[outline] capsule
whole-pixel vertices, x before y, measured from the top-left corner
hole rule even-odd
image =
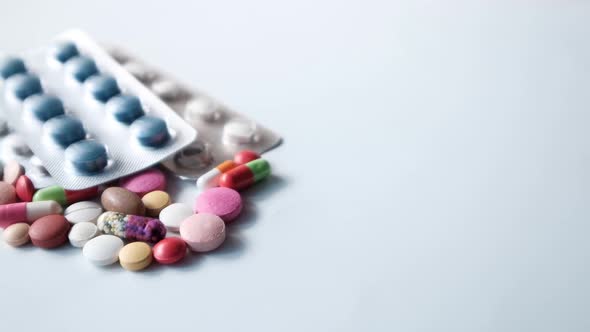
[[[86,189],[80,190],[67,190],[57,185],[53,185],[39,190],[33,195],[33,202],[44,201],[55,201],[64,206],[77,202],[91,199],[98,196],[99,191],[97,186]]]
[[[196,182],[197,189],[202,190],[208,189],[210,188],[217,187],[219,183],[219,179],[222,174],[238,166],[239,165],[230,160],[226,160],[212,169],[207,172],[199,177]]]
[[[30,223],[44,216],[62,213],[62,208],[56,201],[45,201],[41,202],[24,202],[2,205],[0,205],[0,228],[5,228],[13,224],[21,222],[26,222]]]
[[[262,158],[259,154],[254,151],[250,150],[243,150],[241,151],[240,151],[234,155],[234,162],[238,164],[245,164],[251,161]]]
[[[239,191],[247,188],[253,184],[265,178],[270,174],[271,170],[269,163],[263,159],[257,159],[236,167],[221,175],[219,182],[220,186],[234,189]]]
[[[132,215],[128,215],[117,212],[107,211],[100,215],[97,221],[98,228],[105,234],[110,234],[132,241],[138,241],[151,242],[155,243],[166,237],[166,228],[160,220],[154,218]]]

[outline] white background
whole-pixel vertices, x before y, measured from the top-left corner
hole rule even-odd
[[[586,1],[245,1],[3,1],[0,10],[0,47],[12,52],[40,45],[67,28],[81,27],[99,40],[116,42],[195,87],[201,88],[285,136],[285,144],[265,156],[274,166],[274,177],[245,193],[247,212],[230,230],[230,240],[216,253],[190,256],[182,266],[155,266],[142,273],[129,273],[117,265],[102,270],[87,263],[79,250],[68,247],[50,251],[35,248],[15,249],[0,244],[0,330],[5,331],[483,331],[590,331],[590,278],[589,259],[590,127],[590,3]],[[191,203],[195,195],[187,188],[178,199]]]

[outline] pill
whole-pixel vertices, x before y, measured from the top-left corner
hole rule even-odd
[[[240,151],[234,155],[234,162],[237,164],[245,164],[251,161],[258,159],[262,158],[261,157],[257,152],[250,150],[244,150]]]
[[[159,190],[166,190],[166,178],[163,172],[156,168],[151,168],[146,170],[124,178],[120,180],[120,186],[130,191],[136,193],[140,197],[142,197],[149,192]]]
[[[94,60],[88,57],[84,56],[77,56],[70,59],[65,65],[65,69],[66,73],[71,76],[79,82],[83,82],[90,78],[90,77],[98,74],[98,69],[96,65]]]
[[[255,141],[256,127],[254,123],[242,120],[234,120],[224,125],[223,132],[223,142],[229,144],[246,144]]]
[[[132,215],[145,215],[145,207],[138,195],[122,187],[109,187],[102,192],[101,199],[101,203],[105,210]]]
[[[20,176],[24,174],[24,169],[17,161],[13,160],[11,160],[6,163],[3,169],[3,176],[4,182],[6,182],[13,186],[17,183],[16,182]]]
[[[271,171],[269,163],[263,159],[258,159],[239,166],[225,173],[220,177],[219,186],[231,188],[237,190],[242,190],[267,177]]]
[[[119,251],[124,247],[124,242],[118,237],[111,235],[100,235],[88,241],[83,247],[83,256],[92,263],[96,265],[103,266],[112,264],[118,261],[118,257]]]
[[[156,74],[151,71],[145,66],[136,62],[129,62],[124,64],[124,68],[132,75],[142,82],[144,83],[148,83],[152,81],[153,81],[156,76]]]
[[[16,223],[7,227],[3,232],[3,238],[6,243],[14,247],[22,246],[30,241],[30,238],[28,233],[30,228],[29,224],[25,223]]]
[[[181,222],[187,218],[194,214],[192,209],[189,205],[182,203],[174,203],[164,208],[160,213],[159,218],[162,222],[167,228],[169,230],[174,232],[178,232]]]
[[[152,83],[151,88],[154,93],[164,100],[169,101],[173,100],[181,96],[182,92],[181,87],[175,83],[171,81],[165,80],[159,80]]]
[[[58,247],[67,241],[67,236],[70,229],[70,225],[62,215],[55,214],[42,217],[34,221],[31,225],[29,231],[29,235],[33,244],[35,246],[47,249]]]
[[[101,102],[107,102],[111,98],[119,94],[120,90],[115,79],[111,76],[103,74],[99,74],[89,78],[85,84],[88,90],[93,97],[97,100]]]
[[[223,219],[226,223],[234,220],[238,217],[242,210],[242,200],[240,194],[233,189],[222,187],[208,189],[203,192],[197,197],[194,208],[195,213],[208,213],[216,215]]]
[[[113,115],[116,120],[125,124],[131,124],[135,120],[140,117],[144,115],[144,111],[141,104],[139,99],[135,96],[129,95],[119,95],[112,98],[108,101],[106,105],[106,109],[109,113]]]
[[[106,211],[98,219],[97,224],[99,229],[106,234],[112,234],[131,241],[157,242],[164,238],[166,234],[166,229],[163,223],[159,219],[133,215],[128,215],[118,212]]]
[[[10,134],[5,137],[3,143],[11,152],[17,156],[24,157],[32,156],[32,152],[27,144],[24,139],[20,135],[16,134]]]
[[[33,195],[33,202],[42,201],[55,201],[64,206],[77,202],[94,198],[98,195],[99,190],[97,186],[89,188],[80,190],[67,190],[57,184],[52,186],[46,187],[39,190]]]
[[[156,261],[161,264],[172,264],[177,262],[181,260],[186,256],[187,246],[185,241],[178,237],[170,237],[163,239],[153,246],[153,256]]]
[[[62,212],[62,208],[56,201],[44,201],[42,202],[24,202],[2,205],[0,205],[0,228],[5,228],[12,224],[20,222],[32,222],[41,217],[54,214],[58,214]]]
[[[225,239],[226,235],[226,231],[225,224],[221,218],[215,215],[207,213],[200,213],[191,216],[183,221],[180,226],[180,233],[181,237],[193,251],[200,252],[206,252],[211,251],[219,247]]]
[[[152,250],[150,246],[144,242],[135,242],[125,245],[119,252],[119,261],[122,267],[128,270],[133,271],[137,271],[142,270],[146,268],[151,264],[152,260]]]
[[[131,125],[130,129],[134,137],[138,140],[141,145],[152,147],[157,147],[162,145],[168,141],[170,137],[167,126],[165,121],[157,117],[149,116],[143,116],[134,121]]]
[[[27,97],[38,94],[42,93],[43,89],[39,77],[33,74],[25,73],[21,73],[12,76],[7,82],[7,88],[12,91],[15,97],[21,100],[25,100]]]
[[[162,210],[166,207],[171,203],[169,194],[163,191],[158,190],[148,193],[141,198],[142,202],[146,209],[146,215],[157,218]]]
[[[90,240],[95,237],[99,235],[100,232],[95,224],[90,222],[80,222],[73,225],[70,230],[68,236],[69,241],[72,246],[76,247],[81,248]]]
[[[81,201],[71,205],[65,209],[64,214],[65,217],[70,223],[75,224],[84,222],[91,223],[96,223],[98,217],[102,214],[103,210],[100,204],[96,203],[92,201]]]
[[[78,56],[79,54],[78,50],[75,44],[71,42],[66,41],[64,42],[59,42],[54,45],[51,49],[51,56],[61,63],[63,63],[69,60],[74,57]]]
[[[203,121],[210,122],[217,121],[221,116],[218,105],[214,102],[206,98],[197,98],[189,101],[185,106],[185,110],[184,115],[185,119],[191,122]]]
[[[210,188],[217,187],[219,183],[219,179],[222,174],[238,166],[234,161],[226,160],[212,169],[207,172],[199,177],[196,182],[196,187],[200,190],[204,190]]]
[[[14,57],[5,57],[0,62],[0,75],[2,79],[6,79],[16,74],[25,73],[27,70],[25,65],[22,59]]]
[[[6,182],[2,181],[0,181],[0,205],[11,204],[16,202],[17,197],[15,189],[12,185]]]
[[[35,188],[30,178],[25,175],[21,175],[17,180],[15,185],[16,193],[17,197],[23,202],[31,202],[35,192]]]
[[[23,109],[30,114],[40,121],[44,122],[56,116],[64,114],[64,107],[62,101],[58,98],[52,95],[42,94],[36,95],[27,98],[23,105]]]
[[[48,120],[43,127],[48,136],[52,138],[54,142],[63,147],[67,147],[73,143],[83,140],[86,136],[86,133],[80,120],[70,115],[59,115]]]
[[[65,149],[65,159],[74,169],[81,173],[86,173],[86,174],[99,172],[107,166],[108,160],[106,149],[103,145],[94,140],[83,140],[72,144]]]

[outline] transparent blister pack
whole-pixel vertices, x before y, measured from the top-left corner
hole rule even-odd
[[[8,126],[6,120],[1,117],[2,113],[0,113],[0,167],[13,160],[17,161],[25,169],[27,177],[29,177],[36,188],[42,188],[56,184],[55,182],[49,174],[38,157],[35,156],[22,137]]]
[[[197,130],[198,136],[190,145],[178,152],[172,157],[163,162],[164,166],[175,175],[187,179],[196,179],[213,167],[226,160],[231,160],[236,152],[246,149],[261,153],[265,152],[281,144],[281,138],[278,134],[263,126],[246,116],[236,112],[221,102],[198,90],[189,88],[161,70],[147,64],[121,47],[109,45],[107,48],[113,57],[123,65],[123,67],[148,87]]]
[[[86,34],[78,30],[72,30],[60,35],[49,44],[16,57],[4,56],[0,68],[0,108],[10,127],[15,129],[58,184],[67,189],[81,189],[108,182],[139,171],[172,156],[195,140],[196,131],[149,89],[126,70]]]

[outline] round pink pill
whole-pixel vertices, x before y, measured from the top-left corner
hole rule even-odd
[[[158,190],[166,190],[166,178],[163,172],[156,168],[151,168],[133,175],[127,177],[120,180],[120,186],[136,194],[141,197],[150,192]]]
[[[193,251],[200,252],[207,252],[218,248],[223,242],[225,240],[226,234],[225,224],[221,218],[215,215],[207,213],[198,213],[200,214],[192,215],[183,221],[180,226],[180,233],[181,237]]]
[[[230,188],[222,187],[214,187],[206,190],[197,197],[194,208],[195,213],[210,213],[218,216],[226,222],[230,222],[238,217],[242,209],[242,202],[240,194],[236,191]]]

